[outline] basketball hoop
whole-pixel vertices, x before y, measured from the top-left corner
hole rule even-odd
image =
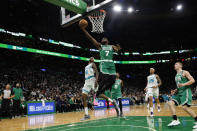
[[[104,32],[103,25],[106,14],[106,11],[104,10],[100,10],[94,13],[89,16],[88,17],[92,24],[92,32],[99,33],[99,34]]]

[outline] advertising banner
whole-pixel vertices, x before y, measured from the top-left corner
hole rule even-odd
[[[103,108],[107,108],[107,104],[106,100],[98,100],[98,106],[94,106],[95,109]],[[122,101],[123,106],[129,106],[129,100],[130,102],[129,98],[123,98]],[[109,106],[112,107],[113,107],[113,105],[110,101],[109,103]],[[118,102],[118,104],[119,104],[119,103]]]
[[[40,101],[41,102],[36,101],[34,102],[28,102],[27,105],[27,114],[30,115],[42,114],[53,113],[55,112],[55,102],[53,101],[48,101],[44,102],[44,103]]]

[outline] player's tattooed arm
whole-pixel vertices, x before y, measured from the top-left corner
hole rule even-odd
[[[162,84],[162,82],[159,76],[157,75],[156,74],[156,78],[158,82],[158,86],[159,88]]]
[[[112,46],[115,52],[119,52],[117,51],[121,50],[121,48],[119,44],[114,45]]]
[[[95,63],[93,63],[92,68],[93,66],[93,70],[94,70],[96,75],[95,88],[97,88],[97,86],[99,74],[98,70]]]
[[[188,86],[193,84],[194,82],[195,84],[195,80],[194,79],[188,71],[184,71],[183,74],[183,76],[187,78],[189,81],[185,83],[181,84],[178,84],[179,87]]]
[[[101,44],[95,39],[91,36],[85,28],[81,28],[82,30],[85,34],[87,38],[91,41],[94,46],[96,46],[97,49],[101,49]]]

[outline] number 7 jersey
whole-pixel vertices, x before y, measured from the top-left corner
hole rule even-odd
[[[115,65],[113,60],[113,56],[114,52],[112,45],[102,45],[100,51],[100,61],[101,59],[100,64],[100,72],[104,73],[102,74],[116,75],[116,70]]]

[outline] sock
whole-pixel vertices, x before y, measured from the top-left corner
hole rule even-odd
[[[173,115],[173,120],[177,120],[177,116],[175,115]]]
[[[153,112],[153,107],[150,107],[150,111]]]
[[[196,122],[197,120],[197,116],[193,119],[195,119]]]
[[[121,99],[117,99],[119,100],[119,105],[120,111],[122,114],[122,100]]]
[[[108,101],[112,102],[114,101],[110,98],[108,98]]]
[[[88,107],[83,108],[85,109],[85,115],[88,115]]]

